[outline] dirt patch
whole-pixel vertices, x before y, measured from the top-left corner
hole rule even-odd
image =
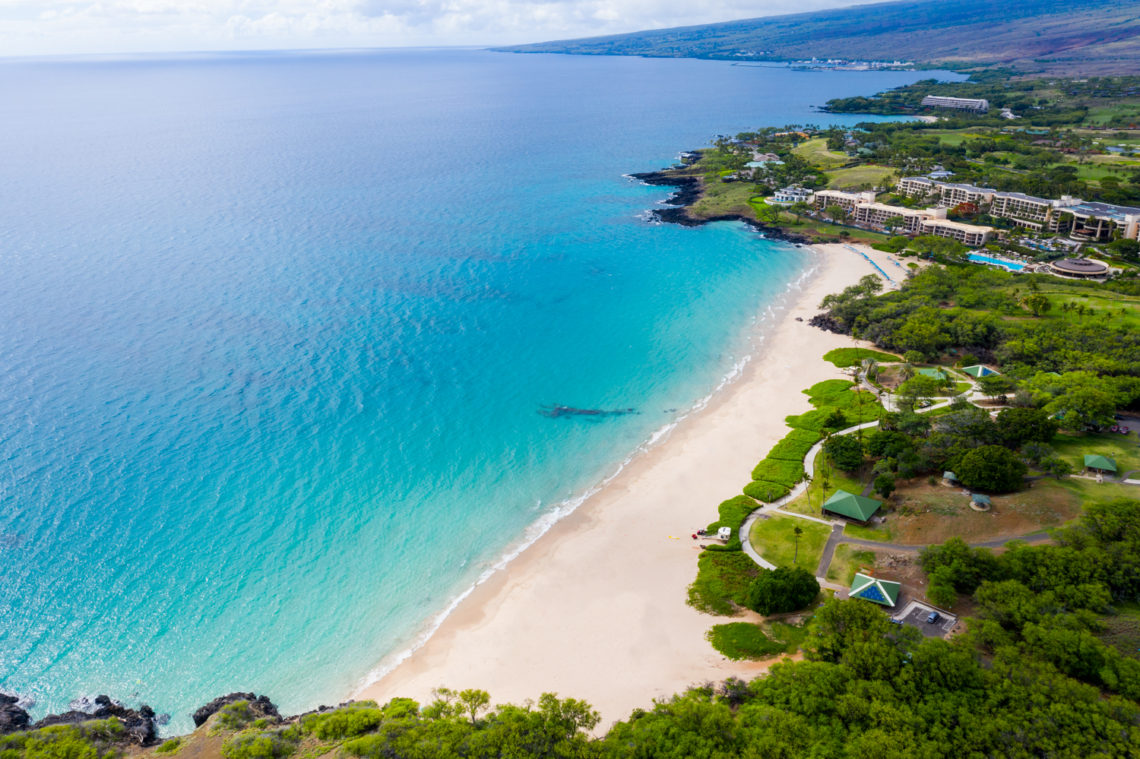
[[[970,498],[962,489],[911,481],[900,487],[892,498],[893,510],[889,517],[894,542],[913,544],[941,543],[948,538],[958,536],[969,542],[975,542],[1019,536],[1062,524],[1078,515],[1082,507],[1079,496],[1049,480],[1033,482],[1027,490],[1014,494],[992,497],[992,510],[985,513],[974,512],[969,505]]]

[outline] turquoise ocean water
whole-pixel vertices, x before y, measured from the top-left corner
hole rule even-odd
[[[289,712],[341,699],[410,645],[472,583],[573,505],[658,432],[715,389],[749,351],[753,318],[780,299],[809,263],[806,253],[727,222],[694,230],[648,223],[644,212],[669,194],[622,177],[660,167],[716,135],[765,124],[855,122],[811,112],[831,96],[872,92],[919,78],[920,74],[803,72],[696,61],[503,55],[463,49],[4,62],[0,66],[0,602],[0,687],[36,698],[38,714],[63,709],[75,697],[103,692],[173,714],[172,731],[187,728],[189,710],[235,688],[265,692]],[[543,417],[545,404],[607,409],[635,408],[639,413],[594,419]]]

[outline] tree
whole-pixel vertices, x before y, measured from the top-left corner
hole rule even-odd
[[[883,222],[883,226],[892,234],[897,229],[905,224],[905,220],[900,216],[895,215],[888,218]]]
[[[946,567],[940,567],[929,575],[929,584],[926,591],[926,596],[934,605],[945,608],[952,608],[957,599],[957,593],[954,587],[951,570]]]
[[[780,212],[779,208],[765,203],[761,203],[756,206],[756,212],[759,219],[763,222],[770,225],[774,225],[779,223]]]
[[[889,498],[895,489],[895,478],[891,475],[887,473],[882,473],[877,476],[874,481],[873,486],[874,491],[884,499]]]
[[[998,374],[993,374],[979,377],[977,381],[980,388],[985,395],[993,401],[1013,391],[1016,387],[1016,383],[1010,378],[1004,375]]]
[[[941,387],[941,382],[934,378],[923,375],[916,375],[899,385],[898,392],[900,405],[906,408],[913,409],[918,401],[931,399],[938,393]]]
[[[863,447],[857,439],[849,435],[832,435],[824,444],[823,449],[829,460],[841,470],[849,472],[857,470],[863,461]]]
[[[803,533],[803,529],[796,525],[793,529],[795,545],[794,548],[793,564],[798,563],[798,546],[799,540]]]
[[[802,568],[779,567],[774,570],[762,570],[749,588],[746,598],[746,605],[761,614],[768,615],[796,611],[804,608],[816,598],[820,589],[817,581],[812,573]]]
[[[1043,314],[1051,310],[1052,304],[1048,297],[1040,293],[1032,293],[1023,297],[1021,301],[1022,305],[1032,312],[1035,317],[1039,317]]]
[[[1022,448],[1026,443],[1033,442],[1044,444],[1053,439],[1060,425],[1043,410],[1035,408],[1007,408],[1000,411],[996,418],[997,433],[1002,444],[1014,449]]]
[[[858,282],[857,286],[865,296],[871,296],[881,291],[883,287],[883,282],[877,275],[871,274],[862,276]]]
[[[835,223],[840,223],[848,218],[848,212],[840,206],[836,205],[829,205],[824,209],[824,213]]]
[[[1002,446],[986,445],[965,452],[952,465],[956,475],[963,485],[971,489],[994,493],[1003,493],[1016,491],[1022,487],[1027,468],[1014,452]]]
[[[789,208],[789,211],[794,214],[797,225],[802,223],[802,217],[808,213],[811,208],[807,203],[801,201],[792,204]]]

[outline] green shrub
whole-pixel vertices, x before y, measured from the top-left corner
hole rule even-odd
[[[296,741],[293,734],[289,731],[276,732],[246,733],[235,735],[224,742],[221,748],[221,754],[224,759],[283,759],[291,755],[296,747]]]
[[[119,737],[124,729],[117,719],[88,722],[81,726],[69,725],[57,725],[0,737],[0,756],[4,759],[98,759],[112,754],[106,743]]]
[[[743,622],[714,625],[705,636],[716,650],[731,660],[754,660],[766,658],[784,652],[786,644],[771,639],[755,624]]]
[[[302,720],[302,729],[306,732],[311,733],[324,740],[334,740],[358,736],[373,730],[384,720],[384,714],[373,701],[364,701],[345,706],[330,712],[308,715]]]
[[[758,507],[754,499],[741,495],[722,502],[718,507],[719,519],[707,526],[706,531],[714,535],[722,527],[730,527],[733,531],[733,536],[726,546],[721,547],[721,550],[740,550],[739,529],[748,515]]]
[[[796,461],[802,461],[810,450],[823,436],[817,431],[805,429],[791,429],[787,435],[776,444],[765,458]]]
[[[182,740],[180,737],[174,737],[164,742],[155,749],[156,753],[165,754],[172,754],[177,752],[181,748]]]
[[[743,490],[744,494],[752,498],[766,503],[770,503],[786,496],[790,491],[790,487],[783,484],[760,480],[754,480],[744,486]]]
[[[753,480],[760,480],[778,483],[791,487],[803,479],[805,475],[802,460],[793,461],[772,459],[765,459],[757,464],[752,473]]]
[[[700,611],[716,615],[733,616],[739,611],[738,607],[743,606],[748,589],[761,569],[743,551],[705,551],[700,553],[697,577],[688,589],[688,603]]]
[[[238,730],[244,728],[254,720],[255,716],[247,700],[239,700],[223,706],[217,713],[214,724],[216,728],[231,730]]]
[[[824,360],[833,363],[836,367],[845,368],[860,365],[863,360],[869,358],[879,362],[893,362],[898,361],[897,357],[886,353],[864,348],[836,348],[823,355]]]

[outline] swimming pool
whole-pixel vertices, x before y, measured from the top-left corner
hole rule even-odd
[[[1003,267],[1010,271],[1018,272],[1023,270],[1026,266],[1020,263],[991,257],[975,253],[970,253],[967,258],[970,261],[977,263],[985,263]]]

